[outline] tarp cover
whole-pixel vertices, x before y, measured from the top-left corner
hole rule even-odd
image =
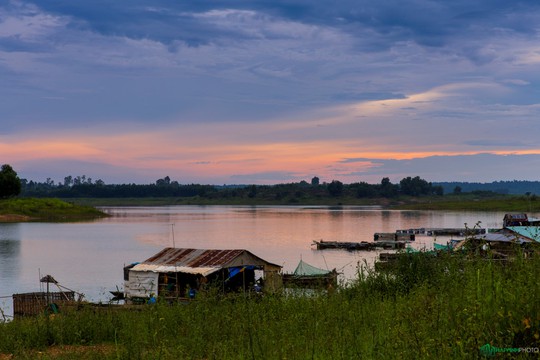
[[[331,271],[326,270],[315,267],[307,263],[302,260],[300,260],[300,261],[294,272],[294,275],[298,276],[302,276],[325,275],[330,273]]]
[[[536,226],[512,226],[506,228],[510,230],[517,234],[536,241],[540,243],[540,227]]]
[[[153,264],[147,264],[143,263],[137,265],[132,268],[132,271],[143,272],[168,273],[178,273],[199,274],[205,276],[207,276],[221,269],[220,267],[198,267],[196,268],[184,266],[165,265]]]
[[[247,269],[249,270],[253,270],[257,268],[254,266],[244,266],[242,267],[233,267],[228,269],[229,271],[229,275],[228,277],[229,279],[233,277]]]
[[[153,293],[156,297],[158,294],[158,278],[159,274],[154,272],[150,272],[130,271],[129,280],[126,284],[125,289],[127,297],[139,297],[143,298],[150,297]]]

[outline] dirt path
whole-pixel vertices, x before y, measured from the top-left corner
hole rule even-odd
[[[21,222],[30,221],[32,218],[28,216],[23,215],[9,214],[3,214],[5,215],[0,215],[0,222]]]

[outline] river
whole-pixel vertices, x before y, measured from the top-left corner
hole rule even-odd
[[[398,229],[421,228],[458,228],[467,223],[470,228],[480,221],[483,228],[501,228],[504,213],[497,212],[398,211],[369,207],[346,206],[338,207],[311,206],[162,206],[158,207],[102,207],[111,217],[89,222],[65,223],[0,223],[0,307],[7,315],[12,313],[11,294],[40,291],[39,277],[51,274],[62,286],[85,294],[86,300],[107,302],[110,297],[109,290],[123,287],[123,266],[133,262],[145,260],[166,246],[217,249],[246,249],[266,260],[283,266],[284,272],[292,272],[300,259],[320,268],[337,269],[342,273],[341,281],[353,279],[359,265],[372,263],[380,251],[354,252],[343,250],[312,250],[312,240],[361,241],[372,241],[375,232],[393,232]],[[431,249],[434,238],[418,235],[413,247]],[[446,239],[434,239],[444,243]]]

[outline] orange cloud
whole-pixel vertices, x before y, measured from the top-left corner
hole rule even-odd
[[[470,147],[463,146],[454,151],[455,144],[435,142],[430,144],[415,138],[406,138],[398,128],[384,132],[389,125],[385,123],[376,123],[375,118],[394,119],[397,112],[408,106],[424,110],[430,108],[434,103],[454,95],[467,85],[455,84],[409,96],[405,99],[370,101],[308,114],[301,118],[292,118],[269,122],[248,123],[242,122],[187,124],[173,125],[167,128],[148,129],[132,127],[117,129],[95,129],[51,134],[43,133],[25,136],[24,140],[10,139],[6,141],[0,138],[0,153],[7,162],[25,161],[39,159],[74,159],[127,168],[152,170],[167,173],[191,174],[195,177],[211,177],[277,171],[311,175],[330,176],[338,169],[350,172],[375,166],[368,161],[347,163],[342,160],[355,158],[402,160],[435,156],[469,155],[488,153],[500,155],[527,154],[540,154],[540,149],[511,150],[497,149],[478,151]],[[390,125],[400,125],[398,120]]]
[[[61,158],[68,158],[75,159],[93,157],[100,154],[100,151],[88,144],[76,141],[37,139],[33,141],[26,141],[6,143],[0,143],[0,153],[7,158],[12,158],[20,160],[50,159]]]

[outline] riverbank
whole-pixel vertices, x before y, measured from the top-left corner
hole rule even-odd
[[[29,198],[16,198],[14,199],[6,199],[0,200],[0,222],[14,222],[37,221],[48,221],[52,222],[63,221],[77,221],[94,219],[108,216],[107,214],[91,206],[71,203],[57,199],[45,198],[41,199]]]
[[[333,198],[311,198],[298,202],[244,198],[212,199],[197,197],[151,197],[129,198],[80,198],[58,199],[46,198],[42,199],[30,198],[21,198],[0,200],[0,222],[51,221],[76,221],[100,218],[108,215],[95,207],[120,206],[169,206],[188,205],[211,206],[215,205],[226,206],[371,206],[385,209],[408,210],[472,211],[486,211],[519,212],[527,213],[540,212],[540,202],[534,197],[501,195],[485,197],[469,194],[457,195],[410,197],[400,197],[395,199],[379,198],[374,199],[343,197]]]
[[[405,202],[394,207],[395,209],[408,210],[434,210],[457,211],[465,210],[470,211],[494,211],[522,213],[531,213],[540,211],[540,202],[535,197],[503,195],[486,197],[482,197],[467,195],[456,196],[450,195],[449,196],[418,199],[412,198]]]
[[[464,194],[460,195],[432,196],[411,197],[405,196],[393,199],[381,198],[358,198],[348,197],[326,198],[307,198],[300,201],[291,201],[244,198],[212,199],[197,197],[161,197],[127,198],[78,198],[64,199],[77,204],[96,207],[105,206],[159,206],[194,205],[209,206],[213,205],[234,206],[358,206],[375,206],[387,209],[406,210],[494,211],[531,213],[532,212],[540,212],[540,202],[535,197],[500,195],[479,196],[474,194]]]
[[[185,205],[190,205],[211,206],[215,205],[224,206],[319,206],[371,206],[388,207],[399,202],[392,202],[387,199],[361,199],[345,197],[336,199],[322,198],[303,199],[302,201],[279,200],[273,199],[274,200],[255,198],[228,198],[212,199],[195,196],[193,197],[149,197],[127,198],[75,198],[63,199],[77,204],[97,207],[106,206],[162,206]]]
[[[473,259],[457,256],[434,257],[424,253],[412,255],[399,268],[395,276],[369,271],[360,272],[357,281],[336,291],[313,293],[309,296],[269,295],[258,297],[241,294],[220,297],[216,292],[200,293],[197,299],[188,304],[169,305],[165,303],[141,306],[140,312],[85,308],[78,312],[18,320],[0,325],[0,353],[17,358],[33,358],[53,352],[56,358],[73,358],[83,353],[87,359],[144,359],[148,358],[175,359],[181,358],[216,359],[350,358],[465,359],[476,358],[493,349],[537,349],[540,345],[540,304],[537,300],[540,295],[537,279],[540,275],[540,257],[503,264],[485,259]],[[524,358],[530,354],[524,353],[519,355]]]

